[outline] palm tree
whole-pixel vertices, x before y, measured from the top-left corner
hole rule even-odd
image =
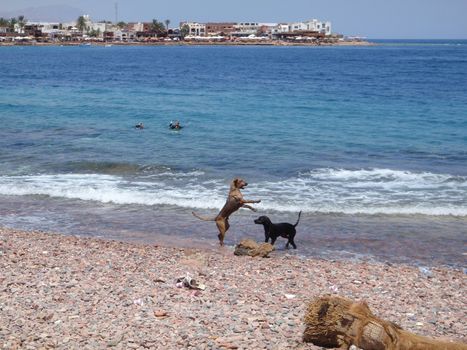
[[[158,21],[157,19],[153,19],[152,28],[153,31],[156,32],[157,35],[159,35],[165,32],[165,28],[163,23]]]
[[[22,33],[24,28],[24,27],[27,21],[28,20],[26,20],[24,15],[20,15],[19,17],[18,15],[18,24],[21,30]]]
[[[2,17],[0,17],[0,27],[9,27],[9,20],[6,19]]]
[[[163,22],[165,22],[165,24],[167,32],[168,32],[169,28],[170,21],[171,20],[167,19]]]
[[[189,33],[189,26],[186,24],[185,24],[181,27],[180,31],[180,35],[183,40]]]
[[[78,17],[76,25],[79,31],[80,30],[82,33],[86,28],[86,20],[84,16],[79,16],[81,17]]]
[[[94,38],[100,37],[101,32],[100,29],[94,30],[96,29],[91,29],[89,32],[89,36],[92,37],[96,37]]]
[[[17,19],[15,18],[11,18],[9,22],[10,29],[13,31],[15,30],[15,26],[17,23]]]

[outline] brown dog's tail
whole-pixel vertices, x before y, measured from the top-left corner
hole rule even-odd
[[[202,217],[197,214],[196,213],[192,211],[193,216],[194,216],[199,219],[205,221],[215,221],[216,217],[210,218]]]
[[[296,227],[297,226],[300,220],[300,218],[302,211],[300,211],[298,217],[298,219],[295,225],[293,226]]]

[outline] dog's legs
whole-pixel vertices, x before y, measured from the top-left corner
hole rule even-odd
[[[271,245],[274,245],[277,238],[278,237],[272,237],[271,240]]]
[[[241,207],[246,208],[247,208],[255,212],[257,212],[257,209],[254,208],[249,205],[246,204]]]
[[[262,201],[260,200],[246,200],[242,199],[242,202],[243,204],[248,203],[259,203]]]
[[[296,235],[294,235],[290,237],[288,243],[287,241],[287,245],[288,247],[289,243],[293,246],[294,249],[297,249],[297,247],[294,241],[294,236]]]
[[[224,244],[224,239],[226,231],[228,230],[230,226],[228,220],[229,219],[219,218],[216,221],[217,229],[218,227],[219,232],[218,239],[219,237],[220,245],[223,246]]]
[[[265,243],[268,243],[269,239],[269,235],[265,234]]]

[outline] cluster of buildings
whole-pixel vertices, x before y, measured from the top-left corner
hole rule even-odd
[[[237,23],[233,22],[215,23],[181,22],[180,28],[187,28],[188,35],[184,38],[193,39],[199,39],[217,37],[260,39],[271,39],[271,40],[304,38],[317,39],[332,38],[331,22],[323,22],[316,19],[311,20],[302,22],[284,23],[243,22]]]
[[[83,15],[76,21],[68,23],[53,23],[24,21],[7,26],[0,25],[0,41],[70,42],[94,41],[111,42],[139,42],[164,41],[232,41],[256,40],[261,41],[269,40],[302,41],[327,41],[338,40],[341,36],[332,34],[331,22],[314,19],[308,21],[288,23],[232,22],[211,22],[207,23],[191,22],[181,22],[177,28],[168,28],[169,20],[164,23],[156,21],[150,22],[124,23],[125,22],[114,23],[107,21],[93,22],[88,15]]]

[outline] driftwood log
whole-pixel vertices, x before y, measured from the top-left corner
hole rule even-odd
[[[395,324],[378,318],[372,314],[368,306],[364,303],[356,303],[346,298],[326,296],[318,299],[310,303],[306,311],[305,320],[306,328],[303,335],[303,340],[323,347],[349,349],[352,345],[365,350],[467,350],[467,344],[442,341],[421,336],[405,331]]]
[[[270,243],[258,243],[251,239],[244,239],[235,247],[234,254],[238,256],[247,255],[245,256],[260,257],[268,257],[270,253],[275,249]]]

